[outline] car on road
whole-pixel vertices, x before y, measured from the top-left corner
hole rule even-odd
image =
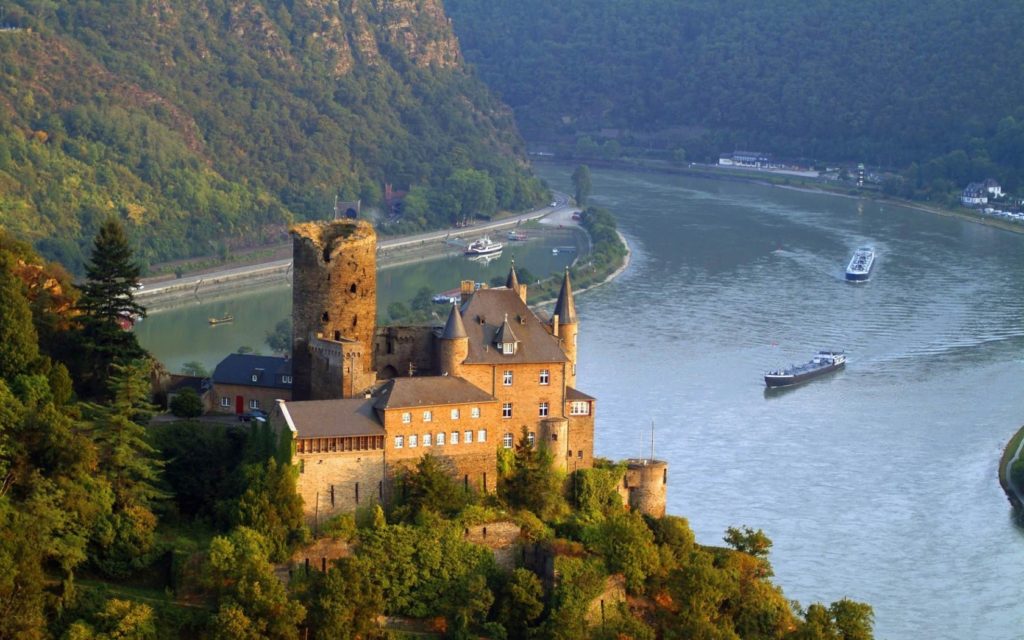
[[[260,409],[254,409],[238,415],[238,420],[243,422],[260,421],[264,422],[267,420],[268,414]]]

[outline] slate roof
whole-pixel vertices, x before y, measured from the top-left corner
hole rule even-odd
[[[593,401],[596,399],[572,387],[566,387],[566,401]]]
[[[469,349],[465,364],[548,363],[569,362],[557,339],[550,334],[537,317],[518,296],[516,291],[497,288],[477,290],[462,307],[462,317],[469,340]],[[502,326],[506,315],[519,343],[515,354],[504,355],[495,346],[495,336]]]
[[[457,305],[453,304],[450,313],[443,331],[440,337],[443,339],[455,339],[468,337]]]
[[[506,280],[506,288],[510,289],[517,292],[519,291],[519,286],[520,286],[516,270],[515,269],[515,264],[513,259],[510,269],[509,273]]]
[[[292,376],[292,363],[290,359],[283,357],[236,353],[229,355],[217,365],[212,376],[213,384],[228,384],[267,388],[285,389],[292,390],[292,383],[283,381],[283,376]],[[253,380],[254,374],[257,379]]]
[[[379,410],[439,405],[494,402],[495,398],[461,378],[452,376],[395,377],[384,385],[374,405]]]
[[[561,288],[555,307],[552,313],[558,315],[560,324],[569,324],[576,323],[577,319],[570,279],[569,271],[566,269]]]
[[[289,426],[294,428],[299,438],[378,435],[385,435],[385,430],[377,418],[372,399],[357,398],[329,400],[289,402],[281,403],[282,413],[289,422]]]

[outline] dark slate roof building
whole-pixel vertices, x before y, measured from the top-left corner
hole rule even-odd
[[[292,363],[289,358],[274,356],[266,356],[250,354],[239,354],[235,353],[228,356],[218,364],[214,371],[212,378],[214,384],[246,386],[292,390]]]
[[[557,339],[553,337],[514,290],[502,289],[483,289],[476,291],[462,309],[462,318],[469,341],[469,354],[464,363],[469,364],[537,363],[559,363],[569,361]],[[514,354],[504,354],[496,347],[499,341],[507,342],[510,333],[516,345]]]

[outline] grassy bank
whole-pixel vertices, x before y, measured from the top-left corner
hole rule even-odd
[[[1024,439],[1024,425],[1011,438],[1004,449],[999,465],[999,481],[1010,502],[1016,509],[1020,509],[1024,508],[1013,489],[1013,470],[1010,464]],[[1019,485],[1016,490],[1020,491]],[[1021,464],[1019,460],[1017,465]]]

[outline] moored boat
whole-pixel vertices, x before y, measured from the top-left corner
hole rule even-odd
[[[875,256],[874,247],[866,246],[857,249],[851,259],[846,270],[846,278],[848,281],[859,282],[865,281],[869,279]]]
[[[782,387],[796,385],[836,370],[844,366],[846,361],[845,353],[841,351],[831,351],[821,350],[809,362],[798,365],[792,365],[788,368],[766,372],[764,376],[765,384],[770,388]]]
[[[234,318],[231,314],[226,314],[219,318],[209,317],[208,321],[210,325],[215,325],[233,322]]]
[[[504,244],[492,241],[487,235],[470,243],[465,250],[465,255],[484,255],[498,252],[502,250]]]

